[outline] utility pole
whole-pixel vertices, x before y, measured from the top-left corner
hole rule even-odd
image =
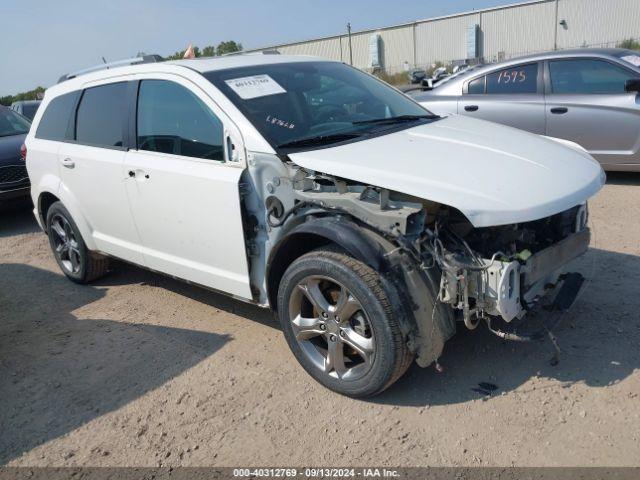
[[[348,43],[349,49],[350,65],[353,65],[352,44],[351,39],[351,26],[350,22],[347,23]]]

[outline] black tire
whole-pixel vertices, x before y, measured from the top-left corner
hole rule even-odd
[[[279,285],[278,300],[278,316],[287,342],[295,357],[306,371],[321,384],[338,393],[353,397],[364,397],[378,394],[390,386],[404,374],[414,358],[408,348],[384,287],[380,274],[365,264],[334,248],[324,248],[313,251],[298,258],[288,267]],[[371,329],[371,342],[373,346],[373,360],[366,363],[368,370],[359,377],[347,380],[339,376],[338,372],[326,373],[309,354],[304,342],[297,339],[292,320],[292,304],[297,305],[295,296],[301,282],[306,284],[308,278],[320,278],[333,280],[347,289],[347,297],[357,300]],[[327,357],[329,352],[328,325],[322,326],[324,331],[320,337],[327,346]]]
[[[59,200],[50,206],[47,213],[46,224],[50,245],[56,261],[63,272],[69,279],[76,283],[85,284],[104,276],[109,271],[109,258],[88,250],[78,228],[69,212]],[[65,242],[60,232],[61,225],[65,231],[66,238],[71,239],[73,254],[69,254],[65,260],[65,254],[58,251],[61,244]],[[67,251],[70,249],[67,244]]]

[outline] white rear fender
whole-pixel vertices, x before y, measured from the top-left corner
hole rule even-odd
[[[98,250],[93,237],[93,231],[80,206],[81,204],[72,192],[65,186],[63,182],[58,181],[58,187],[56,191],[49,191],[52,193],[58,198],[69,212],[79,231],[86,246],[90,250]]]

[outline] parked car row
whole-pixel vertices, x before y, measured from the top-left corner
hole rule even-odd
[[[11,109],[32,121],[39,107],[41,100],[26,100],[24,101],[16,101],[11,104]]]
[[[415,69],[408,72],[409,81],[414,84],[421,84],[428,88],[427,92],[413,91],[408,94],[437,115],[460,114],[503,124],[538,134],[571,141],[580,145],[601,162],[606,170],[640,171],[640,54],[624,49],[583,49],[541,54],[490,65],[460,68],[450,76],[442,68],[429,79],[424,69]],[[0,200],[26,195],[24,188],[28,185],[24,165],[19,162],[19,134],[11,135],[7,134],[1,145]],[[13,111],[30,120],[34,118],[41,100],[15,102],[10,106]],[[20,123],[19,128],[10,131],[22,132],[24,122],[14,115],[13,124]],[[6,118],[8,113],[1,113]]]
[[[427,76],[427,72],[423,69],[413,69],[408,72],[407,76],[410,84],[420,84]]]
[[[503,124],[538,134],[572,141],[582,146],[608,170],[640,171],[640,53],[623,49],[581,49],[534,55],[501,63],[472,68],[461,74],[443,79],[431,91],[409,93],[426,108],[438,115],[458,114]]]
[[[431,88],[439,82],[450,75],[445,67],[439,67],[434,70],[430,77],[424,69],[414,69],[409,71],[407,75],[410,84],[420,84],[427,87]]]
[[[110,258],[117,258],[210,288],[275,311],[294,356],[310,375],[325,386],[348,396],[376,395],[401,377],[414,359],[423,367],[435,362],[460,324],[472,330],[483,321],[494,334],[507,338],[511,320],[523,318],[545,298],[563,300],[555,308],[567,308],[579,292],[582,276],[571,272],[570,262],[588,249],[587,200],[602,188],[605,176],[599,164],[577,145],[461,116],[438,117],[384,82],[342,63],[307,57],[276,55],[240,55],[207,59],[174,61],[151,65],[137,58],[136,65],[104,66],[102,70],[69,75],[48,91],[26,139],[26,158],[35,216],[49,238],[52,252],[63,273],[73,282],[88,283],[108,273]]]
[[[30,127],[29,120],[7,107],[0,105],[0,203],[4,203],[10,200],[29,197],[29,180],[22,147]]]

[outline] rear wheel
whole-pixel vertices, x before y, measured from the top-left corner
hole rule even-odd
[[[65,275],[75,283],[87,283],[100,277],[107,273],[109,265],[108,258],[88,250],[73,219],[62,203],[58,201],[52,204],[47,213],[46,225],[50,244],[56,261]]]
[[[305,370],[323,385],[337,392],[354,397],[369,396],[379,393],[394,382],[406,371],[412,360],[378,273],[363,263],[341,252],[329,248],[311,252],[294,261],[285,273],[280,284],[278,300],[278,315],[290,348]]]

